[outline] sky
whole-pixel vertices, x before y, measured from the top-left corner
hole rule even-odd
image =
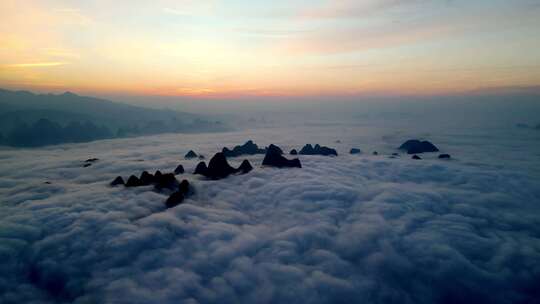
[[[0,88],[54,92],[69,91],[90,94],[114,94],[140,96],[236,97],[247,96],[310,96],[374,94],[442,94],[489,89],[538,87],[540,83],[540,1],[526,0],[507,1],[493,0],[464,1],[460,0],[431,1],[361,0],[322,1],[290,0],[260,1],[234,0],[229,1],[209,0],[104,1],[48,0],[36,1],[2,0],[0,7]]]

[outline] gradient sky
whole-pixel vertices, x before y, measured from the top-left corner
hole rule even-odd
[[[540,86],[540,1],[524,0],[435,1],[361,0],[324,1],[288,0],[260,1],[238,0],[225,1],[211,0],[96,1],[56,0],[29,1],[23,0],[1,0],[0,8],[0,87],[44,91],[70,91],[101,94],[201,96],[208,97],[316,95],[349,95],[370,93],[409,94],[434,94],[490,88]]]

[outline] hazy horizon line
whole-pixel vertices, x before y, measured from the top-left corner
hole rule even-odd
[[[38,95],[61,95],[67,93],[75,94],[79,96],[99,98],[103,99],[122,98],[127,98],[131,97],[136,98],[158,98],[169,99],[178,98],[179,100],[224,101],[253,99],[262,100],[275,100],[292,99],[296,100],[313,99],[338,98],[342,100],[347,100],[353,98],[398,98],[402,97],[409,98],[416,97],[420,98],[441,97],[452,97],[486,95],[509,95],[513,94],[522,95],[540,95],[540,85],[534,86],[515,86],[487,87],[470,90],[464,90],[444,92],[424,93],[426,92],[411,92],[375,91],[351,93],[301,94],[274,94],[262,95],[248,94],[198,95],[150,94],[141,94],[125,92],[104,92],[73,88],[60,88],[56,89],[36,88],[32,88],[21,86],[17,86],[0,86],[0,90],[16,92],[28,92]]]

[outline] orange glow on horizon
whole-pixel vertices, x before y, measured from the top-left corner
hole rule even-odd
[[[181,4],[171,0],[156,0],[154,4],[135,3],[128,8],[119,3],[105,3],[72,1],[63,6],[58,2],[5,0],[0,6],[0,87],[17,89],[84,92],[88,94],[105,94],[183,96],[198,98],[230,98],[246,96],[312,96],[316,95],[345,96],[367,94],[443,94],[495,87],[532,87],[540,85],[540,55],[536,51],[540,46],[540,39],[536,32],[540,22],[540,9],[534,9],[518,4],[500,4],[500,8],[487,10],[482,4],[453,11],[434,3],[417,8],[415,4],[389,3],[381,6],[372,0],[348,1],[306,8],[302,3],[290,2],[292,14],[269,17],[259,15],[258,10],[243,11],[253,4],[241,2],[237,5],[203,1]],[[418,18],[413,21],[404,18],[399,26],[394,23],[395,14],[404,17],[409,10],[415,10]],[[499,33],[512,33],[513,40],[509,40]],[[270,3],[265,5],[270,12],[274,7]]]

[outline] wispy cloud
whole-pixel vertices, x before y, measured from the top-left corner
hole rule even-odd
[[[17,68],[21,68],[48,67],[52,67],[65,65],[70,64],[67,62],[34,62],[30,63],[23,63],[9,64],[5,65],[6,67]]]
[[[72,8],[60,8],[53,10],[60,13],[70,13],[79,14],[81,12],[80,9]]]
[[[313,32],[313,30],[303,29],[280,29],[258,28],[234,28],[233,31],[241,34],[253,36],[276,37],[287,37],[306,34]]]
[[[196,96],[204,95],[208,95],[216,93],[216,90],[212,88],[208,88],[204,87],[200,88],[184,87],[180,87],[182,88],[177,88],[167,93],[174,95]]]
[[[352,18],[364,17],[371,14],[378,13],[394,9],[413,6],[426,1],[424,0],[411,0],[407,1],[391,0],[373,0],[361,1],[345,0],[343,1],[332,1],[319,6],[312,7],[304,11],[300,16],[304,18],[315,19]]]
[[[454,9],[446,2],[434,3],[418,0],[407,2],[388,0],[379,2],[371,1],[358,2],[346,0],[333,2],[329,4],[307,9],[299,15],[298,24],[314,24],[318,26],[316,31],[306,33],[285,42],[285,48],[296,53],[325,54],[355,52],[416,44],[421,42],[437,40],[444,41],[452,37],[459,37],[467,35],[481,35],[487,33],[537,25],[539,11],[520,3],[516,4],[499,4],[495,8],[484,5],[463,3],[454,5]]]
[[[44,48],[43,51],[46,55],[61,58],[70,58],[77,59],[81,57],[79,54],[71,50],[62,48]]]

